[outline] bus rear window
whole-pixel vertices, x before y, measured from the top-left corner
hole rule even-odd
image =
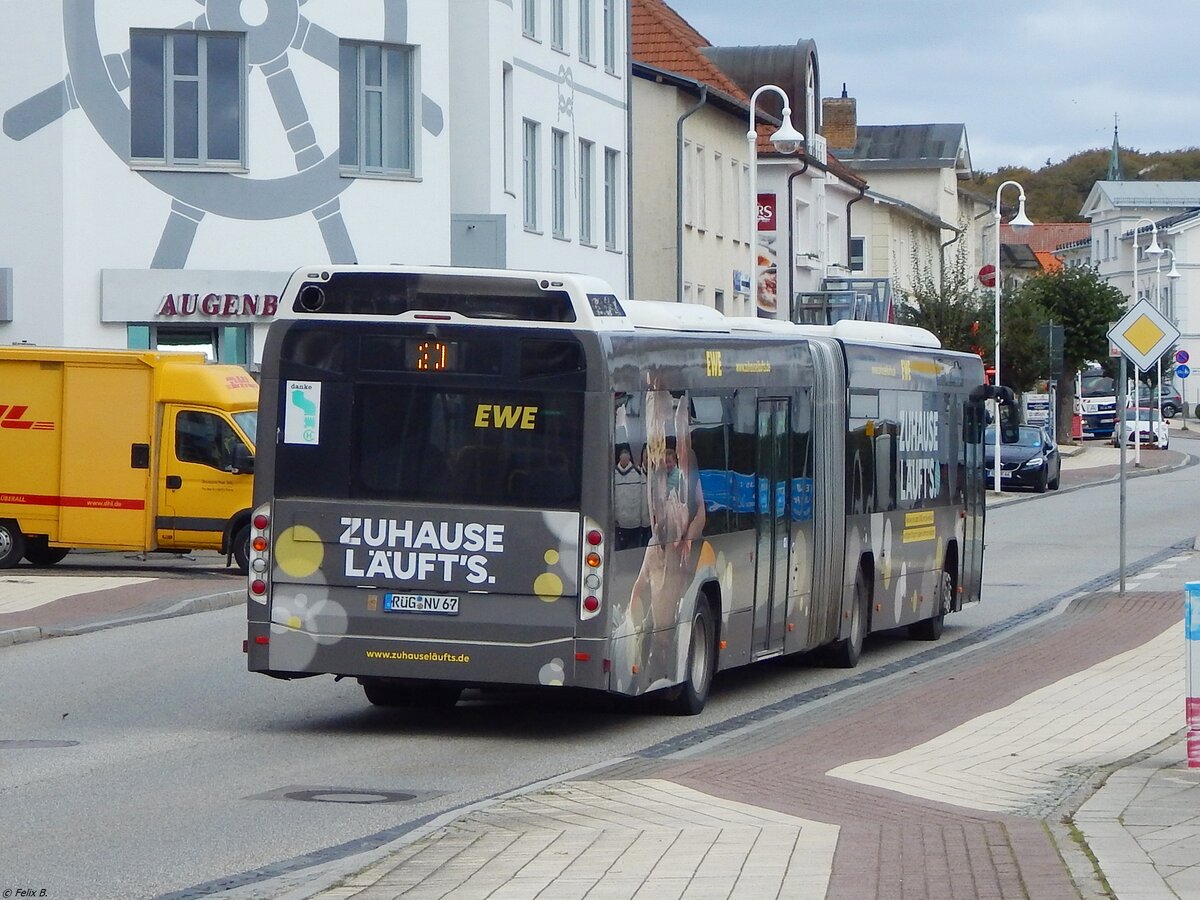
[[[579,501],[582,412],[580,395],[551,392],[464,390],[440,390],[420,385],[366,384],[358,386],[352,430],[355,435],[350,496],[354,498],[469,505],[486,505],[527,508],[577,508]]]

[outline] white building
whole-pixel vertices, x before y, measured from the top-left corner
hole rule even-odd
[[[965,126],[959,123],[891,125],[858,125],[856,101],[843,90],[841,97],[823,99],[825,134],[832,152],[870,185],[865,201],[853,207],[852,230],[853,270],[865,277],[890,278],[897,293],[910,292],[921,274],[928,273],[939,284],[943,270],[954,264],[961,249],[969,276],[995,258],[996,232],[992,203],[971,192],[972,165]]]
[[[612,0],[451,0],[447,3],[357,2],[127,0],[115,2],[0,6],[1,215],[7,226],[0,264],[0,342],[103,347],[196,346],[223,360],[251,364],[260,357],[264,333],[288,274],[300,265],[330,262],[460,263],[577,270],[605,277],[622,294],[628,281],[626,186],[628,116],[625,6]]]
[[[1148,298],[1178,327],[1182,335],[1176,347],[1187,351],[1193,360],[1200,359],[1200,284],[1195,283],[1200,276],[1200,182],[1146,182],[1104,181],[1094,184],[1080,212],[1091,224],[1091,241],[1075,243],[1062,253],[1066,265],[1088,264],[1096,266],[1100,275],[1130,298]],[[1146,253],[1154,236],[1159,246],[1171,252],[1158,255]],[[1180,278],[1165,277],[1173,262]],[[1137,250],[1135,287],[1135,228]]]
[[[634,98],[634,284],[638,297],[700,303],[730,314],[789,318],[794,300],[819,291],[828,275],[843,276],[849,272],[848,223],[850,205],[861,198],[865,183],[827,154],[819,128],[819,66],[815,44],[808,39],[784,46],[717,48],[707,41],[662,0],[633,0]],[[749,145],[751,95],[767,83],[782,88],[791,106],[790,122],[805,138],[801,153],[780,154],[767,139],[781,124],[782,102],[775,91],[762,91],[755,106],[758,134],[757,153]],[[755,162],[755,197],[751,199],[751,167]],[[750,296],[750,271],[754,271],[757,290]]]

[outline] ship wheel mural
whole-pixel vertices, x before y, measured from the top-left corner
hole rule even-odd
[[[192,0],[203,10],[195,19],[179,24],[176,28],[244,33],[247,81],[256,71],[266,82],[279,124],[294,153],[296,173],[274,178],[254,178],[246,174],[209,172],[202,179],[189,172],[137,170],[139,175],[173,200],[151,268],[184,268],[198,227],[206,213],[242,220],[271,220],[312,213],[333,263],[356,263],[354,248],[341,214],[339,196],[355,179],[339,177],[339,148],[327,151],[318,146],[302,93],[291,66],[293,54],[304,54],[338,72],[340,38],[302,15],[301,9],[309,0]],[[4,135],[20,142],[75,109],[82,109],[98,134],[117,157],[130,163],[131,114],[127,99],[130,82],[130,50],[105,54],[98,36],[95,0],[63,0],[64,38],[69,73],[66,78],[6,110],[2,124]],[[407,43],[408,0],[381,0],[385,43]],[[442,109],[423,95],[419,112],[422,129],[434,135],[442,133]]]

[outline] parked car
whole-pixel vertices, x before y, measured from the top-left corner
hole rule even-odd
[[[1030,488],[1039,493],[1059,489],[1061,473],[1061,457],[1055,443],[1041,426],[1020,425],[1014,436],[1017,440],[1007,443],[1002,432],[1000,450],[1002,490],[1021,487]],[[995,449],[995,426],[989,426],[985,433],[985,464],[987,484],[994,483],[993,464]]]
[[[1134,441],[1135,427],[1140,433],[1140,446],[1168,449],[1169,439],[1168,423],[1157,409],[1150,407],[1140,407],[1125,410],[1124,431],[1127,446],[1134,446]],[[1113,446],[1120,447],[1119,432],[1115,432],[1112,440]]]
[[[1159,397],[1159,407],[1163,416],[1169,419],[1179,414],[1183,409],[1183,400],[1179,391],[1172,384],[1164,384],[1159,387],[1158,393]],[[1137,403],[1139,407],[1153,407],[1154,387],[1142,385],[1139,386]]]

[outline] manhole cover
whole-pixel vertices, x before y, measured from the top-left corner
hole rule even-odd
[[[402,802],[414,799],[415,795],[410,793],[363,790],[353,790],[336,789],[332,790],[309,790],[293,792],[284,795],[289,799],[310,802],[343,803],[372,804]]]
[[[80,742],[69,740],[0,740],[0,750],[43,749],[59,748],[77,746]]]
[[[287,800],[305,802],[336,803],[366,805],[388,804],[422,800],[438,796],[443,792],[411,790],[381,789],[333,786],[291,785],[247,798],[248,799]]]

